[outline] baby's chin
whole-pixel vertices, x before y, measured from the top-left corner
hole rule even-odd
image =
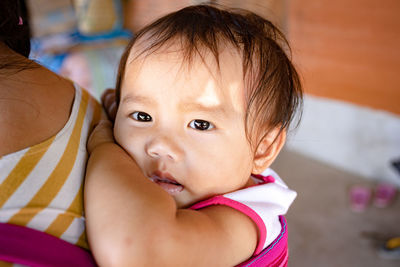
[[[185,209],[189,208],[196,203],[200,201],[200,199],[196,199],[191,196],[190,196],[188,192],[184,190],[184,191],[177,195],[172,196],[174,199],[178,209]]]
[[[183,209],[190,208],[196,202],[193,200],[191,201],[188,199],[176,196],[172,196],[174,199],[178,209]]]

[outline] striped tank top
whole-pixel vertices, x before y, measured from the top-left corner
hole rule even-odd
[[[86,143],[93,126],[101,117],[101,106],[90,94],[75,85],[75,96],[70,117],[62,130],[54,136],[43,142],[22,150],[0,157],[0,222],[19,225],[31,228],[47,233],[84,248],[88,249],[85,233],[85,220],[83,210],[83,187],[86,163],[88,156],[86,148]]]

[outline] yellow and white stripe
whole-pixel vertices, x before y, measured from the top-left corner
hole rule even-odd
[[[77,245],[88,248],[85,235],[85,220],[83,216],[83,183],[87,158],[86,141],[94,125],[101,117],[101,108],[98,102],[85,91],[76,86],[75,98],[70,117],[63,129],[55,136],[41,143],[29,148],[4,156],[0,160],[0,221],[30,227],[50,234]]]

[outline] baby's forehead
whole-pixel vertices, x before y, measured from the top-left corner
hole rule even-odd
[[[206,80],[214,82],[216,87],[223,91],[229,90],[231,83],[241,84],[234,87],[243,91],[243,71],[241,58],[235,50],[231,49],[226,49],[220,52],[217,59],[210,51],[204,51],[195,54],[190,58],[186,58],[178,46],[168,46],[146,54],[133,48],[127,63],[126,71],[131,75],[140,75],[140,73],[151,72],[156,76],[156,73],[168,73],[174,76],[178,80],[198,80],[200,83]]]
[[[202,44],[191,45],[187,40],[176,38],[171,39],[164,43],[155,45],[151,39],[142,37],[136,41],[130,50],[126,65],[133,64],[140,62],[143,63],[146,59],[155,57],[159,60],[167,59],[174,64],[180,64],[183,69],[191,70],[200,65],[204,65],[216,74],[221,70],[225,68],[230,68],[240,66],[241,68],[236,70],[242,73],[243,65],[241,50],[226,42],[221,41],[215,50]]]

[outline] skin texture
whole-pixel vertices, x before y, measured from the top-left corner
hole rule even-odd
[[[87,170],[85,198],[89,241],[97,263],[107,266],[232,266],[244,261],[252,255],[257,243],[257,230],[253,222],[244,214],[225,206],[213,206],[197,211],[183,209],[191,204],[210,196],[236,190],[250,184],[249,179],[251,172],[259,173],[270,165],[284,144],[285,134],[279,135],[276,142],[272,143],[278,130],[274,130],[259,142],[260,146],[253,148],[246,138],[244,127],[245,105],[240,56],[227,47],[220,55],[220,70],[211,56],[205,55],[204,62],[197,57],[189,69],[182,61],[178,53],[166,51],[133,60],[129,57],[121,92],[121,102],[117,113],[114,131],[115,139],[124,149],[113,142],[110,123],[100,123],[89,141],[90,158]],[[177,193],[170,190],[168,186],[157,184],[148,179],[155,173],[173,180],[184,188]],[[209,121],[213,127],[202,130],[194,128],[193,120]],[[151,116],[151,120],[138,120],[138,111]]]
[[[71,82],[66,80],[9,49],[6,45],[0,42],[0,57],[3,63],[7,61],[14,62],[23,62],[31,67],[24,70],[18,71],[7,69],[0,70],[0,140],[8,140],[0,143],[0,157],[37,144],[49,138],[58,132],[63,128],[69,117],[72,104],[74,97],[74,88]]]

